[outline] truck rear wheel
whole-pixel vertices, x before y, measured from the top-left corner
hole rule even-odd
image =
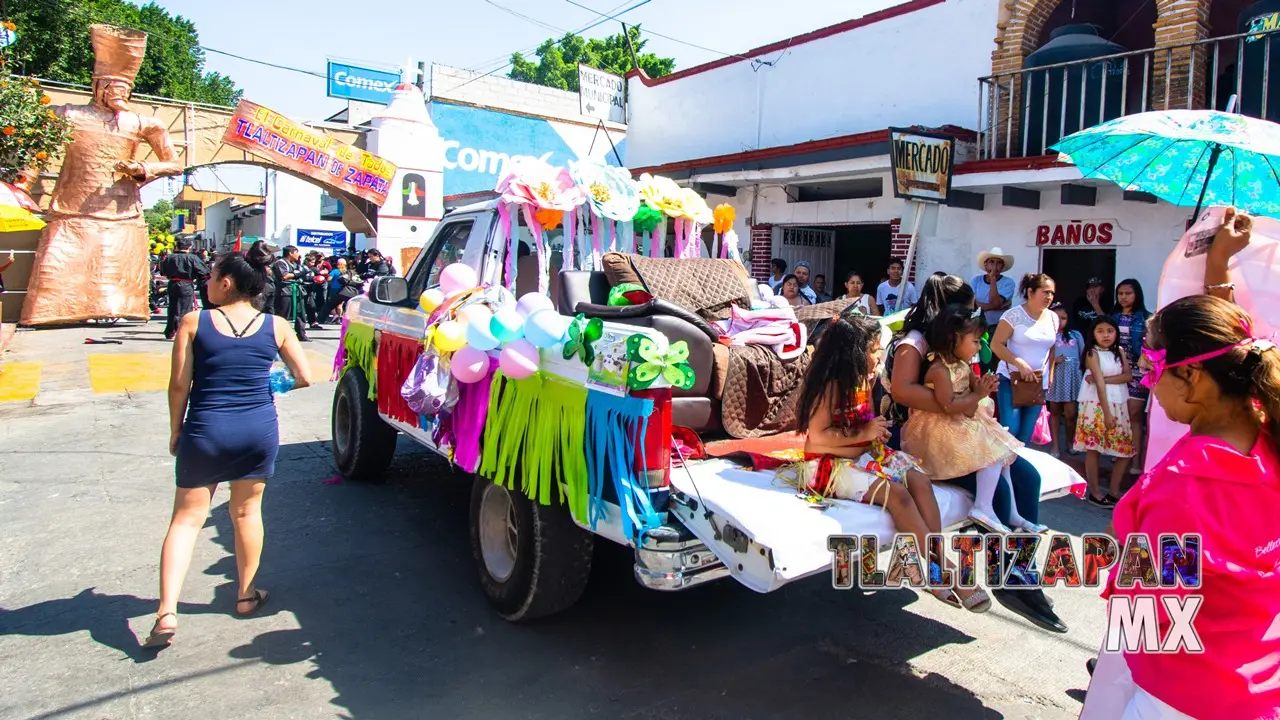
[[[594,537],[575,524],[566,506],[542,506],[520,492],[513,492],[478,475],[473,485],[470,510],[470,536],[482,587],[491,605],[508,621],[517,622],[548,616],[566,610],[578,601],[589,580]]]
[[[368,399],[369,385],[362,369],[350,368],[344,373],[335,390],[332,412],[332,448],[337,469],[344,478],[359,482],[380,482],[385,471],[393,459],[398,433],[378,416],[376,403]]]

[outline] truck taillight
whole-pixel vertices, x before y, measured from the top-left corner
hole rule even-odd
[[[646,432],[643,438],[637,438],[636,448],[637,452],[634,468],[638,476],[644,476],[647,487],[651,489],[664,488],[669,484],[672,429],[672,390],[668,388],[632,391],[632,396],[653,400],[653,410],[648,420]]]

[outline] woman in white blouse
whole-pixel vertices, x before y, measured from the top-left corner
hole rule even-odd
[[[1058,331],[1058,315],[1049,309],[1055,294],[1055,283],[1048,275],[1029,273],[1022,279],[1019,290],[1026,302],[1009,310],[1001,317],[990,343],[991,350],[1001,361],[997,369],[999,384],[997,392],[997,403],[999,422],[1028,447],[1043,405],[1028,407],[1014,407],[1012,377],[1024,382],[1037,382],[1044,388],[1050,383],[1053,363],[1053,351]]]
[[[857,308],[865,315],[875,315],[875,303],[873,297],[863,292],[864,282],[858,271],[851,271],[846,275],[843,285],[847,292],[837,300],[854,300],[852,307]]]

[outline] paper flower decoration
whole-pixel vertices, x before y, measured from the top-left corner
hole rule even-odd
[[[578,314],[569,326],[563,349],[563,357],[567,360],[572,359],[575,355],[579,355],[585,365],[591,366],[595,359],[595,343],[599,341],[603,334],[603,321],[599,318],[592,318],[589,322],[583,314]]]
[[[539,208],[535,213],[535,219],[545,232],[549,232],[554,230],[559,226],[563,219],[564,215],[563,211],[543,208]]]
[[[640,195],[636,184],[631,178],[627,170],[623,168],[608,166],[593,160],[586,160],[581,162],[570,162],[570,174],[584,195],[587,203],[594,214],[616,221],[623,222],[632,220],[640,204]]]
[[[682,210],[680,217],[705,225],[711,223],[714,215],[703,197],[691,188],[682,188],[680,202]]]
[[[679,218],[684,216],[687,199],[685,189],[681,188],[668,178],[644,173],[638,181],[640,195],[650,206],[673,218]]]
[[[661,212],[650,205],[647,203],[641,203],[632,219],[632,221],[635,231],[644,234],[651,233],[658,226],[661,221],[663,216]]]
[[[542,161],[534,159],[514,162],[510,171],[499,182],[495,189],[503,201],[551,210],[570,211],[583,203],[585,198],[566,169],[553,167]]]
[[[722,234],[731,230],[736,216],[736,212],[733,206],[728,204],[721,204],[714,209],[713,214],[713,225],[715,234]]]
[[[629,337],[627,341],[628,360],[632,363],[627,379],[628,387],[632,389],[645,389],[651,386],[659,377],[663,377],[674,387],[684,390],[691,390],[696,382],[695,374],[688,362],[689,350],[686,342],[682,340],[672,344],[663,352],[657,343],[647,336],[637,334]]]

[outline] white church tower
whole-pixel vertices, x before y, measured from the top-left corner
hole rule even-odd
[[[371,118],[371,128],[366,135],[366,150],[394,162],[398,167],[386,202],[379,210],[376,236],[369,243],[392,259],[401,275],[406,273],[413,257],[427,242],[443,215],[443,184],[444,154],[443,141],[427,110],[426,99],[419,88],[407,80],[414,66],[411,62],[402,72],[400,84],[394,89],[392,100]]]

